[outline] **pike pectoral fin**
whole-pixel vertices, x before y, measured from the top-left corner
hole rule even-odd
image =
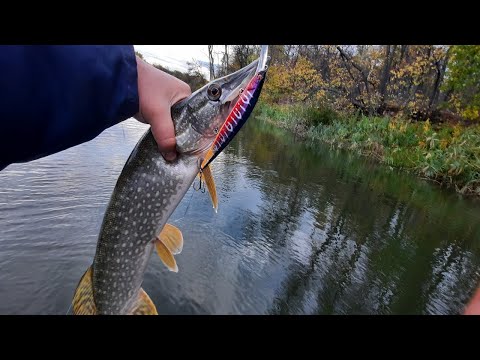
[[[92,273],[92,267],[90,266],[84,274],[81,279],[75,291],[72,304],[73,304],[73,311],[74,315],[94,315],[97,313],[96,306],[94,300],[93,290]]]
[[[181,231],[176,227],[170,224],[165,224],[164,228],[158,237],[159,240],[164,243],[168,250],[174,255],[180,254],[183,248],[183,236]]]
[[[212,201],[213,207],[216,213],[218,210],[218,200],[217,196],[216,187],[211,170],[210,165],[203,169],[203,174],[206,185]]]
[[[162,241],[157,238],[154,242],[155,242],[155,245],[157,252],[158,255],[162,261],[167,267],[170,271],[177,272],[178,272],[178,267],[172,253]]]
[[[136,306],[132,312],[131,314],[134,315],[158,315],[158,313],[154,304],[146,292],[141,287],[138,297]]]

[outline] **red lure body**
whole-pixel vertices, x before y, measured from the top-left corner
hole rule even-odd
[[[249,82],[246,87],[240,95],[238,99],[219,131],[203,163],[202,169],[208,166],[229,143],[244,124],[250,115],[259,97],[265,78],[266,71],[259,71]]]

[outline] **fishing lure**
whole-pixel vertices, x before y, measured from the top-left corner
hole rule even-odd
[[[236,103],[230,112],[218,133],[211,147],[207,153],[201,167],[203,172],[209,165],[223,150],[235,136],[248,119],[258,100],[264,83],[267,66],[265,65],[264,69],[256,74],[250,81],[240,95]]]

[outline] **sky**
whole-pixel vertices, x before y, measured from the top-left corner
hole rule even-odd
[[[209,61],[208,54],[208,49],[207,45],[134,45],[135,50],[139,52],[144,56],[145,60],[151,63],[157,63],[172,70],[187,71],[188,67],[187,62],[191,62],[194,60],[202,61],[202,71],[208,80],[209,76],[208,61]],[[217,50],[218,46],[214,46],[214,52]]]

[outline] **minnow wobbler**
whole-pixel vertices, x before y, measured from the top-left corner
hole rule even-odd
[[[218,210],[218,203],[215,185],[209,166],[212,161],[218,156],[234,137],[247,120],[256,104],[262,89],[267,68],[267,59],[268,46],[263,46],[262,50],[256,70],[256,74],[248,83],[245,88],[240,89],[241,93],[219,131],[211,147],[207,153],[201,167],[199,175],[201,180],[202,173],[203,174],[210,194],[215,212]]]
[[[229,143],[247,120],[259,97],[266,76],[268,46],[262,46],[260,57],[245,67],[229,75],[212,81],[172,107],[172,117],[175,127],[178,157],[174,162],[168,163],[161,156],[150,129],[145,133],[134,148],[124,167],[116,184],[104,217],[93,262],[82,277],[75,292],[73,300],[73,312],[78,315],[111,314],[158,314],[155,305],[141,287],[148,262],[154,247],[165,265],[172,271],[177,272],[178,268],[174,256],[183,250],[183,236],[180,230],[166,222],[184,196],[198,174],[204,178],[216,211],[218,204],[210,164]]]

